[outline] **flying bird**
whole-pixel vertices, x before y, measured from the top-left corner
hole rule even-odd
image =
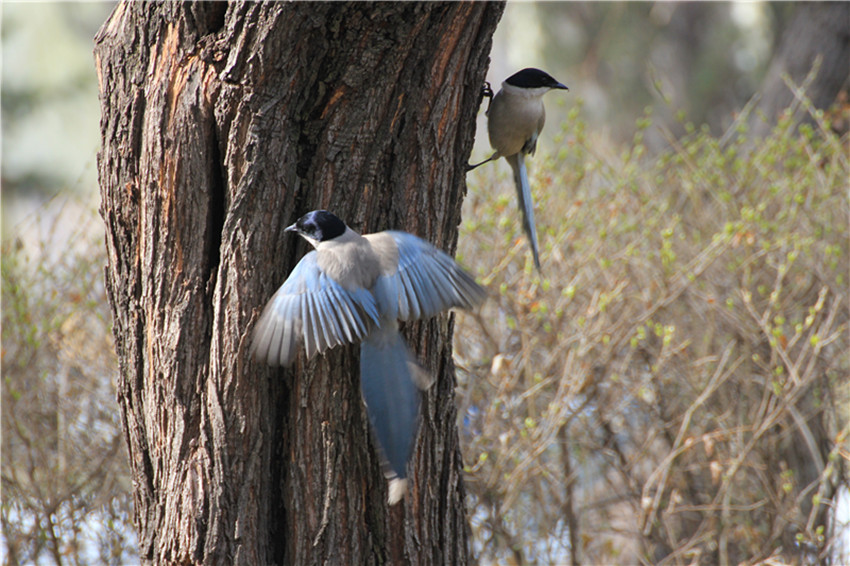
[[[315,249],[302,258],[266,306],[253,331],[251,350],[254,356],[272,366],[290,366],[303,342],[308,359],[338,345],[360,343],[360,366],[361,390],[373,432],[382,454],[385,476],[390,480],[389,499],[391,504],[400,500],[406,490],[407,466],[416,438],[420,398],[419,390],[430,386],[432,379],[409,351],[399,331],[399,322],[431,317],[453,307],[473,309],[485,300],[485,290],[449,256],[422,239],[405,232],[391,230],[361,236],[333,214],[323,209],[306,214],[286,229],[304,237]]]
[[[485,163],[504,157],[512,168],[519,204],[523,218],[523,227],[531,245],[535,267],[541,271],[532,197],[525,162],[525,155],[534,154],[539,136],[545,123],[545,109],[542,98],[545,93],[553,89],[570,90],[544,71],[534,68],[526,68],[510,76],[502,83],[501,88],[492,100],[487,111],[489,140],[494,152],[488,159],[477,164],[469,166],[471,170]]]

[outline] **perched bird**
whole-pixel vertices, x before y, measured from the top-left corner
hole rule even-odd
[[[545,120],[545,110],[542,99],[545,93],[553,89],[570,90],[545,72],[535,68],[526,68],[507,78],[502,84],[501,88],[492,100],[487,111],[489,141],[495,151],[487,160],[469,167],[469,170],[504,156],[512,168],[520,208],[523,216],[523,227],[530,241],[534,262],[538,272],[541,270],[532,199],[524,157],[535,152],[538,137],[543,128]]]
[[[390,504],[397,502],[406,490],[406,466],[412,452],[416,436],[420,398],[417,388],[427,388],[432,380],[409,351],[399,331],[398,322],[431,317],[454,306],[471,310],[483,301],[486,292],[453,259],[424,240],[405,232],[391,230],[361,236],[329,211],[317,210],[306,214],[286,229],[304,237],[315,249],[304,256],[266,306],[254,329],[251,349],[254,356],[272,366],[288,366],[294,361],[300,342],[304,343],[308,359],[338,345],[360,342],[360,366],[361,388],[374,435],[382,452],[385,474],[390,481]]]

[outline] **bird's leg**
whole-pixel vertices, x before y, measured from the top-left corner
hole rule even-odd
[[[489,158],[479,163],[473,165],[468,163],[465,170],[468,172],[484,164],[499,158],[498,152],[494,152]]]
[[[491,86],[489,82],[485,81],[481,91],[481,96],[482,100],[484,97],[488,98],[488,107],[487,112],[489,112],[489,108],[493,98],[494,94]],[[498,156],[496,152],[492,155],[486,160],[474,165],[467,164],[467,168],[466,171],[468,172],[484,164],[497,158]],[[480,106],[480,100],[479,103]]]
[[[487,81],[486,80],[482,88],[482,97],[486,97],[490,99],[494,96],[494,93],[492,89],[491,84]]]
[[[488,107],[486,113],[489,114],[490,107],[494,96],[494,93],[490,84],[487,80],[482,87],[481,96],[483,98],[488,98]],[[480,100],[479,105],[480,107]]]

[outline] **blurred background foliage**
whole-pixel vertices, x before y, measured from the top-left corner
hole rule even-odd
[[[846,480],[848,420],[848,235],[846,56],[811,56],[834,25],[850,30],[850,17],[833,5],[782,3],[575,3],[510,3],[495,37],[489,79],[494,87],[518,68],[538,65],[569,86],[570,92],[547,95],[548,124],[531,165],[545,277],[532,273],[506,166],[496,163],[470,174],[458,249],[462,261],[490,288],[491,299],[478,316],[458,316],[455,346],[458,363],[458,394],[475,562],[486,563],[840,563],[848,561],[847,511],[832,513]],[[134,563],[131,484],[113,383],[117,370],[101,279],[105,256],[96,182],[99,108],[91,39],[112,8],[110,3],[1,4],[2,13],[2,522],[4,563]],[[489,155],[482,111],[472,160]],[[817,61],[819,73],[804,80]]]

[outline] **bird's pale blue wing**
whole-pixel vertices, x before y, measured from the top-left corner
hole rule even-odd
[[[273,366],[291,364],[295,357],[300,343],[304,343],[308,359],[337,345],[362,341],[380,320],[373,295],[365,289],[346,290],[318,268],[316,252],[309,252],[296,266],[266,306],[254,329],[251,348],[254,356]]]
[[[389,231],[399,251],[398,271],[378,278],[374,290],[380,309],[384,317],[405,320],[428,318],[453,307],[471,309],[481,303],[486,295],[484,289],[449,256],[422,239],[405,232]]]

